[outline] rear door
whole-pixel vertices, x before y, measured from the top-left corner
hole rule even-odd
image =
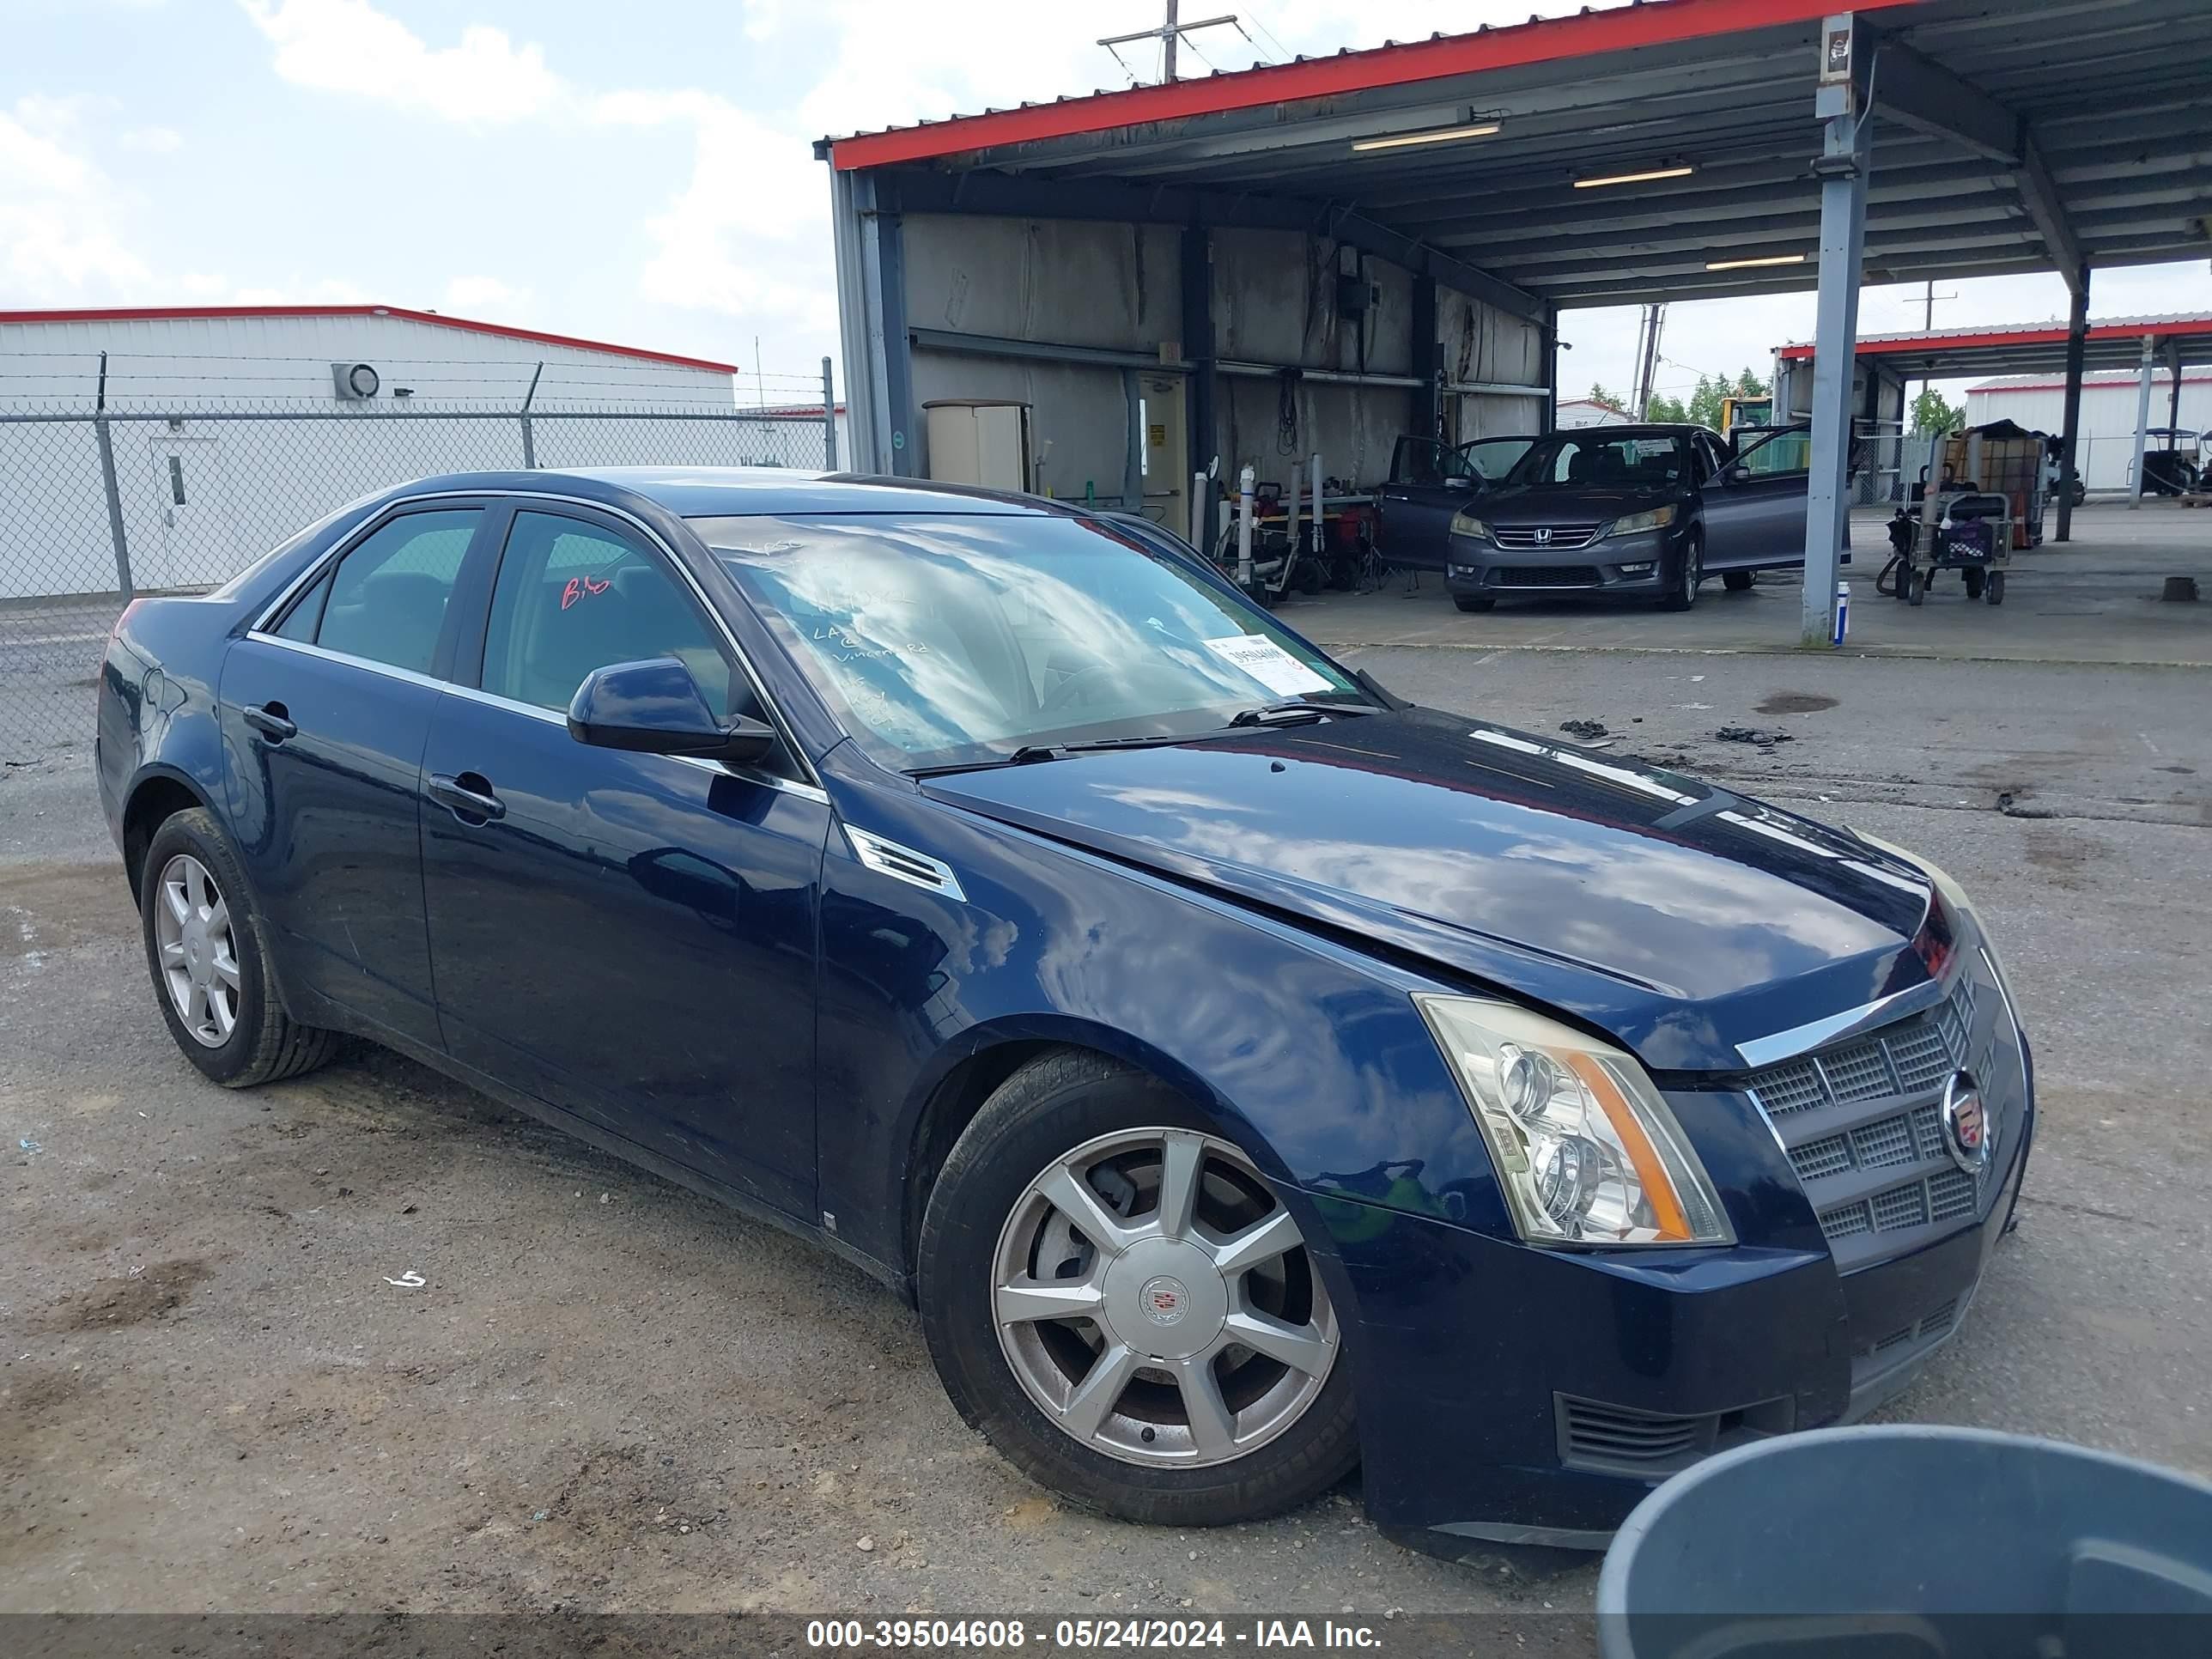
[[[1709,456],[1715,471],[1703,483],[1703,515],[1705,530],[1705,566],[1708,571],[1802,565],[1804,557],[1809,476],[1809,434],[1802,426],[1762,431],[1739,429],[1739,441],[1732,451],[1705,433],[1694,434],[1692,447],[1699,454],[1701,472]]]
[[[434,1048],[439,1043],[422,899],[417,817],[422,752],[453,642],[453,598],[469,549],[488,516],[482,501],[448,499],[400,506],[374,520],[232,647],[223,663],[219,696],[228,810],[283,981],[307,1022],[359,1026]]]
[[[563,711],[590,671],[616,662],[678,656],[718,710],[770,719],[738,655],[666,548],[631,523],[580,504],[534,502],[515,508],[501,537],[495,580],[433,717],[424,761],[423,850],[428,925],[442,1028],[453,1057],[607,1130],[798,1215],[813,1215],[816,941],[821,861],[831,816],[826,798],[793,760],[742,773],[716,763],[587,746],[569,736]]]

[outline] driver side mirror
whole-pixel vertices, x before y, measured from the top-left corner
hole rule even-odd
[[[1753,477],[1753,470],[1747,465],[1740,463],[1729,465],[1724,471],[1723,476],[1723,482],[1729,484],[1740,484],[1750,483]]]
[[[745,716],[719,720],[682,660],[668,657],[603,666],[586,676],[569,705],[566,720],[572,738],[586,744],[614,750],[710,759],[737,764],[755,764],[769,757],[778,738],[772,726]]]

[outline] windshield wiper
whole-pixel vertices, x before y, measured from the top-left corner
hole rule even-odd
[[[1354,704],[1327,704],[1294,700],[1238,711],[1227,723],[1231,726],[1260,726],[1310,723],[1327,716],[1371,714],[1379,711],[1367,706]]]
[[[973,761],[909,769],[908,775],[921,779],[1059,760],[1078,754],[1182,744],[1204,733],[1179,733],[1101,738],[1051,744],[1024,744],[1007,755],[991,757]]]

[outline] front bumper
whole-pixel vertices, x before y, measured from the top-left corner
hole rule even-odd
[[[1485,539],[1460,535],[1451,536],[1446,574],[1448,589],[1455,595],[1508,596],[1517,593],[1626,592],[1655,593],[1662,588],[1672,552],[1674,530],[1660,530],[1606,537],[1579,548],[1503,549]]]
[[[1706,1157],[1745,1243],[1726,1249],[1674,1253],[1547,1252],[1474,1233],[1451,1224],[1332,1199],[1324,1205],[1344,1296],[1358,1314],[1350,1354],[1358,1371],[1368,1510],[1378,1526],[1400,1543],[1456,1558],[1500,1544],[1601,1549],[1632,1507],[1662,1480],[1704,1455],[1759,1436],[1857,1420],[1898,1395],[1959,1328],[2016,1201],[2034,1127],[2031,1061],[2021,1040],[2016,1066],[1984,1080],[2007,1127],[1970,1218],[1899,1234],[1905,1251],[1877,1261],[1834,1241],[1835,1212],[1816,1212],[1778,1139],[1729,1140],[1727,1122],[1749,1103],[1742,1095],[1680,1094],[1668,1097],[1701,1152],[1719,1141],[1728,1150]]]

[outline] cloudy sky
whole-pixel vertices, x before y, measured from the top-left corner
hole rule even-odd
[[[1157,22],[1154,0],[0,0],[0,306],[360,301],[421,307],[741,362],[799,374],[836,349],[825,168],[810,153],[814,137],[1130,82],[1094,38]],[[1565,0],[1232,0],[1249,31],[1208,30],[1195,49],[1218,68],[1579,9]],[[1664,336],[1661,390],[1686,391],[1702,370],[1734,371],[1812,327],[1810,295],[1674,307]],[[1938,326],[2060,316],[2063,293],[2053,276],[1943,284]],[[1563,384],[1627,388],[1634,312],[1571,313]],[[2100,315],[2212,307],[2212,283],[2203,264],[2100,275]],[[1869,292],[1864,331],[1917,326],[1920,289]],[[1152,77],[1157,54],[1125,49],[1128,71]]]

